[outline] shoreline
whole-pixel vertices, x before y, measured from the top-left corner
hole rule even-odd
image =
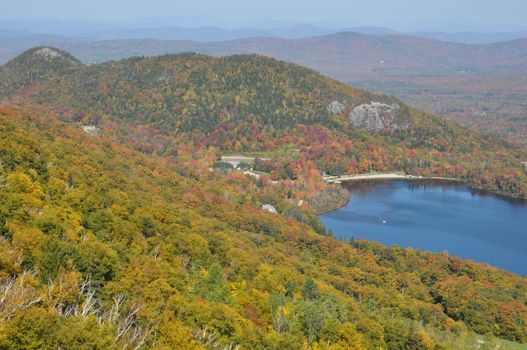
[[[340,184],[343,182],[361,181],[368,180],[429,180],[448,181],[462,183],[466,184],[466,182],[462,180],[454,178],[440,177],[428,177],[408,175],[403,175],[392,173],[388,173],[386,174],[380,174],[346,175],[338,177],[324,177],[323,179],[330,184]],[[343,203],[338,205],[337,207],[319,212],[314,212],[318,216],[328,214],[343,208],[350,202],[351,198],[351,192]]]
[[[324,177],[324,180],[329,183],[339,183],[352,181],[367,180],[440,180],[456,182],[465,182],[462,180],[454,178],[442,177],[429,177],[409,175],[403,175],[392,173],[388,173],[384,174],[380,174],[346,175],[338,177]]]
[[[351,193],[347,196],[346,200],[341,203],[335,208],[324,210],[320,212],[316,211],[315,214],[318,216],[322,215],[327,214],[340,209],[344,207],[350,202],[351,198]]]
[[[431,180],[455,182],[466,185],[470,189],[476,191],[480,191],[487,194],[503,198],[509,200],[525,202],[527,199],[493,191],[486,189],[472,186],[462,179],[443,177],[433,176],[429,177],[409,175],[403,175],[392,173],[387,173],[385,174],[373,174],[351,175],[346,175],[338,177],[335,176],[331,177],[326,176],[322,178],[329,184],[341,184],[344,182],[378,180],[403,180],[407,181],[426,180]],[[316,213],[316,215],[324,215],[340,209],[346,206],[351,199],[351,192],[345,203],[333,209],[325,211],[321,213]]]

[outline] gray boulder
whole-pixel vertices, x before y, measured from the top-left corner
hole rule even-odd
[[[348,116],[350,121],[354,126],[374,132],[389,131],[394,131],[400,128],[395,119],[396,119],[397,112],[400,108],[399,104],[396,103],[391,105],[378,102],[372,102],[368,104],[363,104],[356,107],[350,112]]]
[[[328,113],[333,114],[343,114],[344,110],[345,110],[346,106],[338,101],[333,101],[327,106]]]

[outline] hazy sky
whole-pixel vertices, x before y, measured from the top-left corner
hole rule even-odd
[[[459,23],[466,19],[468,23],[491,23],[527,27],[527,0],[324,0],[320,1],[308,0],[267,0],[263,1],[243,0],[97,0],[0,0],[0,19],[43,18],[66,19],[76,18],[109,20],[107,19],[125,19],[163,16],[176,17],[203,16],[213,16],[237,21],[258,18],[287,19],[313,22],[334,19],[347,20],[356,25],[385,25],[432,26],[436,24],[442,25],[452,21]]]

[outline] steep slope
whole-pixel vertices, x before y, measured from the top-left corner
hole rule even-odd
[[[56,112],[66,119],[97,125],[129,144],[137,142],[142,149],[163,154],[177,154],[178,143],[192,141],[204,147],[214,146],[225,152],[272,152],[298,161],[291,168],[301,167],[308,161],[315,162],[320,172],[336,174],[376,171],[401,171],[416,175],[432,175],[462,178],[472,185],[505,194],[521,197],[527,196],[527,178],[521,162],[526,158],[523,152],[508,149],[499,141],[418,111],[393,98],[373,94],[344,85],[303,67],[260,56],[236,56],[217,58],[201,55],[184,54],[149,58],[137,58],[80,68],[69,74],[42,82],[11,96],[10,102]]]
[[[281,214],[270,214],[258,209],[259,201],[272,198],[254,181],[234,173],[224,178],[206,170],[191,178],[181,176],[201,165],[145,155],[113,143],[111,139],[94,137],[54,118],[3,108],[0,112],[0,288],[3,296],[0,312],[0,349],[76,349],[81,347],[93,349],[215,349],[227,347],[245,349],[304,349],[306,344],[321,349],[468,349],[480,347],[496,348],[498,340],[473,334],[466,329],[527,343],[526,278],[443,255],[381,246],[365,242],[344,243],[315,233],[310,227],[299,222],[302,210],[287,219],[287,201],[276,202]]]
[[[5,94],[20,88],[26,87],[36,82],[41,81],[55,75],[61,74],[78,67],[82,66],[82,63],[68,53],[55,48],[42,46],[34,48],[27,51],[8,62],[0,68],[0,90],[2,93],[0,97]]]

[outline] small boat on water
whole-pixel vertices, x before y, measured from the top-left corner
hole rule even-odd
[[[387,219],[381,219],[381,223],[383,224],[387,224]]]

